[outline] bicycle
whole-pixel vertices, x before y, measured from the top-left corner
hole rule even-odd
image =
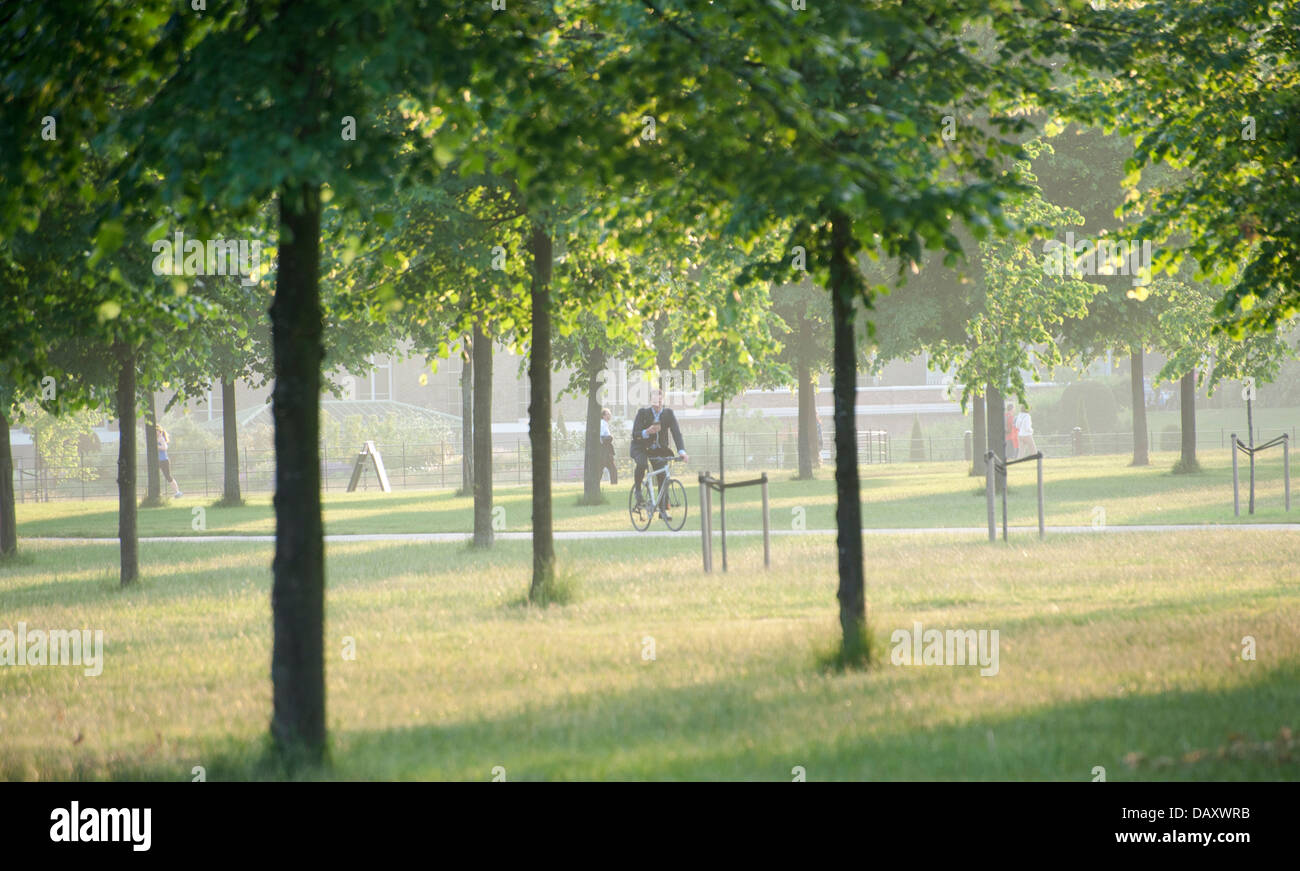
[[[647,530],[657,513],[671,531],[679,531],[684,525],[687,514],[687,497],[685,487],[676,479],[671,476],[670,463],[676,461],[676,457],[655,457],[665,461],[661,468],[648,471],[643,485],[649,492],[650,499],[645,501],[638,498],[638,487],[634,483],[629,492],[629,513],[633,527],[639,531]],[[660,485],[656,487],[655,478],[662,478]]]

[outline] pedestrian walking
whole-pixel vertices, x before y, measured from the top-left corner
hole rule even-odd
[[[1015,417],[1013,427],[1017,434],[1019,443],[1019,450],[1018,457],[1022,458],[1034,455],[1038,452],[1034,437],[1031,417],[1027,410],[1021,410]]]
[[[184,495],[177,481],[173,478],[168,453],[168,448],[170,444],[170,437],[167,431],[160,426],[156,426],[158,455],[160,470],[166,481],[174,487],[174,498],[180,498]]]
[[[602,472],[608,469],[610,485],[618,485],[617,476],[616,457],[610,425],[613,413],[606,407],[601,413],[600,434],[603,461],[602,466]]]

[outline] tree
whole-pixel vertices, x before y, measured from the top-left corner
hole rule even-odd
[[[162,498],[157,437],[158,419],[155,392],[149,388],[145,395],[145,438],[147,483],[146,498],[142,504],[146,507],[157,507],[162,505]]]
[[[7,97],[0,105],[4,129],[19,132],[0,143],[0,247],[15,253],[28,240],[38,240],[26,261],[43,267],[26,275],[25,294],[8,300],[31,315],[15,320],[16,325],[41,323],[41,334],[8,330],[0,355],[9,381],[9,399],[31,384],[33,376],[54,379],[59,395],[87,403],[115,377],[119,416],[130,417],[119,463],[119,501],[125,508],[119,522],[122,544],[122,584],[130,583],[137,575],[134,514],[134,443],[134,386],[127,402],[125,387],[135,381],[135,355],[170,302],[150,285],[138,300],[125,296],[123,287],[143,284],[138,274],[128,283],[126,265],[111,262],[94,271],[102,257],[116,249],[126,235],[122,190],[112,182],[111,168],[122,155],[121,139],[111,133],[112,120],[152,97],[154,81],[145,73],[146,55],[166,66],[175,47],[211,24],[201,16],[178,16],[159,38],[171,12],[161,3],[103,2],[90,17],[79,4],[57,1],[22,5],[9,12],[2,23],[8,41],[18,48],[4,66]],[[0,551],[13,515],[11,485],[0,485]],[[50,363],[54,345],[60,346],[64,370]],[[96,249],[88,262],[83,255],[87,248]],[[104,214],[115,203],[117,214]]]
[[[1294,352],[1280,336],[1276,327],[1271,331],[1254,332],[1238,340],[1219,328],[1220,322],[1217,295],[1211,285],[1194,281],[1184,269],[1179,279],[1159,278],[1149,292],[1165,301],[1159,319],[1159,347],[1168,359],[1156,379],[1180,381],[1181,456],[1172,470],[1176,473],[1194,473],[1201,470],[1196,454],[1196,428],[1195,405],[1197,388],[1204,386],[1211,394],[1222,381],[1254,377],[1258,383],[1267,383],[1275,377],[1283,360]]]
[[[780,317],[785,328],[782,337],[781,361],[793,369],[795,391],[797,396],[798,466],[797,479],[812,479],[814,466],[820,465],[820,447],[817,436],[817,377],[828,367],[831,351],[828,340],[831,333],[829,303],[825,289],[815,287],[808,281],[774,287],[771,292],[774,310]]]
[[[578,223],[600,217],[592,210],[613,216],[623,203],[593,204],[584,193],[614,187],[631,176],[640,177],[645,168],[632,159],[626,147],[628,130],[610,125],[609,117],[623,122],[627,107],[626,95],[600,81],[607,65],[627,44],[621,23],[603,30],[592,25],[586,5],[565,3],[543,9],[532,24],[539,36],[530,50],[514,57],[508,70],[493,71],[493,80],[481,89],[475,106],[484,125],[464,164],[465,173],[481,172],[490,160],[492,173],[504,179],[527,220],[526,244],[530,267],[527,336],[530,393],[529,428],[532,457],[532,530],[533,570],[528,597],[534,604],[550,600],[555,570],[551,501],[550,430],[553,308],[556,303],[576,305],[585,300],[555,297],[552,283],[555,248],[566,248]],[[619,15],[629,11],[631,4],[620,4]]]
[[[1130,393],[1133,410],[1133,438],[1132,467],[1149,465],[1149,439],[1146,409],[1145,351],[1158,343],[1159,320],[1161,297],[1148,295],[1143,299],[1138,299],[1126,278],[1103,278],[1095,282],[1103,288],[1089,303],[1087,314],[1082,318],[1067,321],[1063,326],[1065,356],[1083,363],[1089,362],[1108,350],[1129,356],[1130,362]]]
[[[140,144],[122,171],[135,200],[168,203],[207,230],[200,202],[218,201],[226,214],[251,213],[273,196],[278,206],[279,263],[271,320],[274,369],[273,415],[276,427],[276,551],[273,563],[272,739],[275,755],[293,764],[321,762],[326,756],[323,653],[324,575],[319,486],[319,397],[323,356],[320,269],[322,210],[326,200],[345,211],[393,185],[408,164],[449,159],[463,136],[464,102],[449,97],[470,83],[471,72],[488,64],[483,58],[514,58],[533,38],[509,27],[493,27],[488,6],[460,8],[455,16],[445,15],[442,3],[431,8],[394,0],[358,6],[333,0],[306,0],[210,17],[209,29],[147,56],[158,85],[152,101],[118,121],[126,139]],[[438,123],[428,120],[400,131],[364,126],[367,119],[381,116],[396,94],[423,106],[439,101]],[[186,137],[156,137],[179,116],[188,120]],[[348,125],[361,119],[360,136],[347,138]],[[425,137],[441,129],[437,147],[428,149]],[[257,135],[229,135],[253,125]]]
[[[468,332],[462,335],[460,356],[462,364],[460,379],[461,407],[462,484],[456,495],[473,496],[473,444],[474,440],[473,417],[473,369],[472,336]]]
[[[136,408],[138,384],[154,384],[162,371],[162,360],[188,360],[204,355],[205,335],[194,328],[208,313],[207,305],[153,274],[145,245],[123,246],[125,238],[147,239],[151,222],[141,210],[120,211],[117,218],[106,218],[106,211],[121,200],[105,157],[90,155],[73,168],[73,177],[52,187],[32,229],[20,228],[4,241],[13,263],[20,264],[22,280],[11,283],[10,305],[30,310],[8,333],[2,357],[7,361],[10,383],[20,390],[48,379],[58,398],[47,407],[55,412],[97,403],[112,405],[120,423],[118,486],[122,586],[130,585],[139,575],[136,515]]]
[[[525,277],[521,258],[509,254],[521,250],[524,218],[518,203],[499,179],[488,174],[469,175],[461,162],[454,161],[439,176],[421,179],[401,192],[390,226],[357,261],[371,261],[363,282],[369,287],[391,284],[399,306],[394,317],[397,331],[430,361],[449,356],[454,336],[460,337],[466,367],[462,373],[462,420],[464,488],[474,496],[474,548],[490,548],[493,542],[492,516],[492,364],[494,341],[509,341],[527,314],[522,287]]]
[[[529,602],[543,602],[548,599],[554,580],[555,553],[553,540],[550,467],[551,463],[551,315],[552,238],[547,226],[533,219],[528,246],[531,257],[532,285],[530,295],[531,322],[529,332],[529,436],[531,449],[533,572],[529,593]]]
[[[925,460],[925,441],[918,414],[914,413],[913,418],[913,423],[910,440],[910,444],[909,459],[915,462]]]
[[[1109,351],[1130,358],[1130,390],[1133,413],[1133,467],[1149,464],[1149,440],[1146,407],[1144,352],[1158,340],[1158,318],[1164,297],[1148,295],[1141,287],[1135,287],[1132,276],[1118,274],[1115,264],[1105,264],[1096,276],[1088,279],[1102,288],[1089,302],[1086,317],[1066,320],[1061,329],[1061,347],[1067,359],[1085,365]],[[1106,136],[1099,130],[1048,124],[1052,147],[1034,163],[1045,195],[1057,202],[1067,202],[1078,211],[1098,244],[1109,234],[1121,234],[1125,227],[1114,218],[1125,197],[1123,164],[1129,150],[1127,143],[1118,137]]]
[[[474,522],[473,545],[479,549],[489,547],[493,541],[492,514],[492,473],[491,408],[493,361],[491,340],[482,321],[475,323],[472,344],[473,364],[473,474]]]
[[[254,387],[264,387],[271,374],[272,351],[269,330],[264,319],[264,292],[257,283],[246,283],[238,276],[203,279],[195,282],[195,292],[215,303],[218,312],[205,325],[212,338],[212,353],[199,372],[190,373],[195,382],[211,377],[219,386],[222,410],[223,475],[222,497],[218,504],[225,506],[243,505],[239,471],[238,428],[236,400],[236,382],[249,382]]]
[[[0,418],[0,558],[14,556],[18,546],[10,428],[15,412],[19,409],[24,392],[31,390],[45,377],[44,345],[40,338],[42,329],[48,322],[35,307],[26,304],[29,300],[26,274],[7,246],[0,245],[0,352]],[[31,348],[32,354],[14,353],[20,348]]]
[[[1052,37],[1013,13],[988,15],[956,2],[921,2],[887,6],[835,3],[794,11],[802,27],[790,27],[790,13],[773,4],[669,10],[648,2],[649,14],[627,20],[611,9],[591,13],[611,28],[626,27],[629,43],[639,49],[618,55],[600,77],[631,90],[642,113],[658,120],[660,147],[689,170],[671,193],[698,203],[707,220],[744,239],[776,224],[792,227],[785,250],[802,247],[814,283],[823,282],[832,298],[840,616],[844,662],[868,657],[855,424],[855,310],[859,300],[869,306],[873,295],[853,263],[859,251],[879,251],[908,263],[920,260],[924,248],[944,249],[955,259],[960,246],[951,229],[953,222],[970,222],[979,236],[1009,225],[1001,215],[1001,199],[1021,186],[1000,165],[1021,152],[1017,144],[1004,139],[1028,128],[1025,118],[993,115],[985,129],[966,123],[954,141],[942,136],[950,121],[978,117],[990,103],[1003,109],[1026,94],[1046,91],[1051,83],[1051,68],[1042,59],[1060,48]],[[978,45],[966,28],[985,27],[994,37]],[[764,277],[777,282],[790,278],[788,261]],[[709,117],[700,118],[697,106],[708,106]]]
[[[1293,3],[1255,2],[1186,3],[1175,0],[1152,0],[1138,4],[1114,4],[1082,14],[1061,14],[1053,24],[1069,23],[1079,52],[1088,54],[1084,69],[1120,73],[1110,80],[1084,80],[1070,109],[1074,117],[1137,137],[1125,185],[1131,190],[1124,216],[1143,216],[1134,233],[1159,247],[1154,271],[1172,276],[1188,256],[1227,287],[1213,313],[1238,338],[1247,329],[1268,332],[1300,311],[1300,225],[1293,205],[1300,200],[1300,153],[1292,127],[1300,72],[1294,35],[1300,25],[1300,8]],[[1138,188],[1144,169],[1163,164],[1182,170],[1176,178],[1141,193]]]
[[[619,258],[603,250],[583,233],[571,240],[557,270],[557,281],[565,291],[591,304],[563,311],[558,334],[552,345],[556,364],[574,368],[571,378],[558,395],[572,392],[587,397],[584,449],[584,491],[580,504],[597,505],[605,503],[600,484],[603,471],[603,451],[600,436],[602,381],[611,358],[634,358],[647,366],[652,358],[643,337],[645,313],[667,301],[667,294],[655,293],[661,286],[644,263],[632,258]]]
[[[1023,371],[1030,370],[1037,378],[1039,366],[1051,367],[1062,362],[1056,331],[1067,318],[1083,316],[1088,301],[1099,289],[1067,272],[1059,276],[1048,270],[1026,234],[983,241],[979,253],[978,303],[971,311],[961,340],[940,339],[933,347],[932,364],[951,370],[964,386],[963,401],[977,390],[976,385],[985,384],[990,447],[1000,456],[1003,433],[1002,394],[1009,393],[1026,403]],[[1022,196],[1009,211],[1021,225],[1038,228],[1077,224],[1081,218],[1072,210],[1049,203],[1037,192],[1036,180],[1025,163],[1016,170],[1035,191]]]
[[[976,402],[975,470],[981,469],[985,449],[1006,460],[1004,397],[1011,394],[1026,403],[1024,372],[1057,365],[1063,360],[1058,343],[1059,327],[1069,318],[1082,316],[1098,287],[1067,274],[1050,274],[1032,241],[1050,228],[1077,224],[1081,218],[1073,210],[1050,203],[1043,197],[1028,162],[1021,161],[1009,174],[1022,189],[1007,209],[1008,217],[1029,230],[976,242],[969,275],[952,269],[934,256],[877,304],[880,358],[911,356],[924,349],[929,352],[930,367],[950,372],[962,386],[961,405]],[[1038,142],[1026,144],[1029,155],[1041,154]]]

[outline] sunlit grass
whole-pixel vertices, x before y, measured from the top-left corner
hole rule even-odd
[[[521,607],[529,579],[528,542],[503,542],[487,553],[447,544],[364,542],[329,545],[327,671],[334,766],[330,777],[489,780],[496,765],[511,779],[709,778],[786,779],[801,765],[809,778],[1033,778],[1089,780],[1099,764],[1111,779],[1296,778],[1296,747],[1275,740],[1283,728],[1300,729],[1300,600],[1294,568],[1300,541],[1279,532],[1207,532],[1025,538],[1008,546],[949,536],[869,538],[866,561],[870,622],[884,649],[896,628],[988,628],[1000,631],[1000,673],[983,679],[975,669],[891,666],[835,674],[818,666],[818,657],[837,637],[834,546],[829,536],[777,538],[771,571],[763,572],[759,542],[740,538],[731,547],[731,573],[702,574],[691,538],[558,542],[559,562],[573,594],[567,605]],[[74,668],[0,668],[0,776],[11,779],[144,777],[189,781],[197,764],[213,779],[270,776],[259,764],[270,710],[269,544],[154,544],[143,548],[143,580],[136,589],[117,589],[115,546],[27,543],[28,559],[0,568],[0,627],[101,627],[107,636],[105,673],[90,679]],[[1255,638],[1258,660],[1242,661],[1242,638]],[[355,641],[356,660],[344,660],[345,637]]]
[[[1049,525],[1090,526],[1103,519],[1107,525],[1257,522],[1293,522],[1300,519],[1300,503],[1292,514],[1285,513],[1280,456],[1261,457],[1257,468],[1256,515],[1247,514],[1246,469],[1242,469],[1242,516],[1233,517],[1230,457],[1202,454],[1203,475],[1171,475],[1175,454],[1157,454],[1148,468],[1128,468],[1126,457],[1049,458],[1045,464],[1046,521]],[[932,527],[978,527],[985,523],[984,480],[966,476],[960,462],[862,466],[863,524],[873,528]],[[326,532],[330,534],[472,532],[472,500],[446,491],[396,491],[392,493],[324,494]],[[219,508],[191,498],[139,513],[141,536],[185,536],[209,534],[273,534],[274,520],[269,496],[254,496],[241,508]],[[117,529],[116,502],[104,501],[18,504],[19,536],[114,537]],[[830,469],[823,469],[817,481],[793,481],[787,473],[770,476],[770,512],[773,529],[834,529],[835,491]],[[577,505],[578,485],[561,485],[554,492],[555,529],[562,531],[631,530],[626,508],[626,488],[605,488],[608,504],[588,507]],[[1032,462],[1013,467],[1008,504],[1010,524],[1036,524],[1035,474]],[[527,486],[498,487],[494,496],[505,531],[524,532],[531,527],[531,494]],[[761,525],[759,488],[751,486],[727,494],[729,529],[756,529]],[[691,474],[683,474],[690,505],[686,529],[699,531],[698,487]],[[195,508],[203,508],[203,529],[195,529]],[[754,473],[738,473],[733,479],[754,477]]]

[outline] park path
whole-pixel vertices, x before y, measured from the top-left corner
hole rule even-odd
[[[1047,526],[1046,532],[1055,534],[1165,533],[1195,531],[1285,531],[1300,532],[1300,524],[1192,524],[1084,526]],[[464,543],[472,539],[472,533],[410,533],[326,534],[326,542],[400,542]],[[615,539],[682,536],[694,538],[697,532],[674,532],[666,530],[651,530],[640,532],[630,530],[558,531],[553,532],[555,540]],[[861,530],[865,536],[911,535],[932,536],[987,536],[987,527],[910,527],[906,528],[871,528]],[[140,543],[274,543],[274,535],[192,535],[181,536],[141,537]],[[23,540],[75,544],[116,542],[117,538],[54,537],[24,537]],[[773,529],[772,536],[807,535],[835,536],[835,529],[781,530]],[[495,540],[531,540],[531,532],[503,532],[495,533]],[[761,530],[728,530],[728,537],[761,535]],[[1024,534],[1037,533],[1037,526],[1011,526],[1009,532]]]

